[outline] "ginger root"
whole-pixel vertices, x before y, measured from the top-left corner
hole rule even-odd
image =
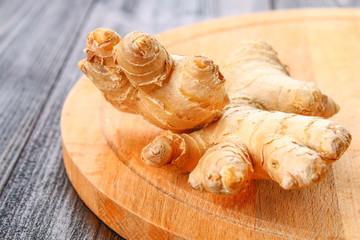
[[[147,120],[158,127],[174,131],[182,131],[202,126],[213,121],[219,117],[221,109],[228,103],[228,97],[225,91],[225,80],[212,60],[204,56],[187,56],[169,55],[164,47],[160,45],[153,36],[140,32],[133,32],[122,38],[113,31],[108,29],[97,29],[87,35],[87,41],[86,48],[87,58],[82,60],[78,64],[79,68],[83,71],[104,94],[105,98],[115,107],[121,111],[140,114]]]
[[[202,56],[192,56],[188,57],[171,55],[151,36],[140,32],[131,33],[122,39],[113,31],[106,29],[98,29],[88,34],[86,48],[87,58],[79,62],[79,67],[104,94],[105,98],[119,110],[139,114],[152,123],[166,130],[142,150],[141,157],[146,164],[156,167],[169,166],[183,172],[190,172],[189,183],[193,188],[222,195],[233,195],[246,189],[251,179],[270,179],[279,183],[282,188],[289,189],[308,187],[320,181],[326,174],[328,165],[339,159],[351,143],[351,135],[342,127],[324,119],[331,116],[339,111],[339,106],[319,90],[314,84],[296,80],[290,77],[286,67],[281,63],[272,47],[263,42],[244,42],[226,61],[222,69],[226,78],[226,83],[217,66],[209,58]]]

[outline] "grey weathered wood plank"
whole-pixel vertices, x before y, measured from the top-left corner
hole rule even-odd
[[[4,188],[0,196],[0,238],[13,239],[122,239],[98,220],[77,196],[66,176],[61,157],[61,144],[59,124],[61,108],[69,89],[81,75],[75,63],[83,57],[86,33],[98,27],[110,27],[123,35],[131,31],[140,30],[155,33],[175,27],[212,18],[268,9],[268,0],[239,2],[227,0],[228,8],[218,1],[127,1],[97,1],[89,12],[91,4],[85,1],[71,2],[48,2],[44,0],[22,8],[20,2],[14,2],[16,8],[8,1],[0,4],[0,21],[15,15],[14,19],[0,26],[0,49],[1,53],[0,64],[2,70],[0,90],[0,140],[0,170]],[[27,20],[22,20],[15,16],[23,16]],[[9,13],[3,10],[6,3]],[[15,9],[21,13],[15,14]]]
[[[265,11],[270,9],[270,0],[245,0],[241,1],[231,0],[174,0],[170,1],[164,0],[137,0],[133,1],[101,1],[96,8],[96,13],[91,17],[99,19],[95,24],[88,29],[90,31],[98,27],[107,27],[116,30],[119,34],[124,35],[134,30],[143,31],[154,34],[167,30],[196,22],[203,21],[215,18],[254,12],[259,11]]]
[[[327,7],[325,8],[332,7],[344,7],[348,8],[355,7],[359,7],[360,5],[360,1],[356,0],[315,0],[317,1],[311,0],[300,0],[296,1],[282,0],[273,0],[274,9],[279,9],[300,8],[310,8]]]
[[[57,239],[57,230],[68,239],[81,238],[87,228],[95,232],[101,223],[85,206],[77,197],[66,177],[62,162],[58,122],[62,101],[58,102],[53,111],[59,113],[53,115],[55,121],[46,121],[43,130],[32,135],[34,128],[44,109],[44,104],[50,95],[67,57],[72,48],[71,44],[76,37],[84,17],[91,7],[91,2],[83,1],[71,2],[38,1],[30,6],[26,6],[26,11],[19,9],[21,1],[13,2],[20,14],[1,15],[0,21],[8,24],[1,24],[0,31],[1,68],[0,103],[0,127],[1,151],[0,158],[1,180],[4,187],[0,199],[0,239]],[[0,4],[1,13],[6,13],[12,9],[8,0],[6,8]],[[59,211],[66,217],[58,219]],[[10,17],[9,23],[2,19]],[[56,131],[50,131],[52,126]],[[42,133],[48,138],[43,138]],[[24,21],[19,17],[25,17]],[[13,178],[9,179],[11,173]],[[58,228],[58,224],[63,227]]]
[[[31,4],[25,3],[25,11],[18,3],[24,1],[14,1],[14,5],[19,5],[18,12],[10,16],[6,14],[0,16],[1,25],[0,30],[0,56],[0,80],[0,114],[0,191],[6,183],[22,149],[26,142],[42,110],[44,104],[53,86],[66,57],[71,48],[68,43],[74,39],[76,31],[80,26],[79,19],[83,18],[84,14],[92,3],[88,1],[54,1],[38,0]],[[13,10],[7,1],[0,8],[6,13]],[[9,16],[9,21],[3,19]]]

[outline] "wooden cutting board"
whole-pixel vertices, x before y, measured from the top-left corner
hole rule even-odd
[[[313,10],[274,12],[235,17],[201,23],[173,30],[157,35],[158,40],[173,54],[206,54],[215,60],[221,66],[222,61],[237,45],[240,40],[261,39],[270,43],[279,53],[280,58],[288,65],[292,75],[299,79],[316,82],[323,92],[333,97],[343,109],[331,119],[343,125],[352,133],[353,139],[351,146],[344,156],[330,167],[328,175],[324,181],[309,189],[286,191],[273,182],[262,180],[253,182],[245,193],[232,197],[222,197],[207,193],[201,193],[194,190],[187,184],[188,175],[175,173],[165,169],[154,169],[143,164],[139,159],[139,151],[161,130],[149,124],[137,116],[117,112],[105,101],[97,89],[84,77],[78,81],[68,96],[63,109],[61,122],[64,162],[69,178],[80,197],[92,211],[110,227],[126,239],[251,239],[279,239],[283,238],[300,239],[327,238],[360,239],[360,126],[360,10],[331,10]]]

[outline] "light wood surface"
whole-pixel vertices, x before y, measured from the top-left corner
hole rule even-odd
[[[79,195],[90,209],[109,226],[121,235],[129,239],[156,239],[179,238],[197,239],[302,238],[336,238],[355,239],[360,237],[360,170],[359,151],[360,135],[357,123],[360,116],[360,98],[358,94],[360,87],[360,12],[355,10],[308,10],[258,14],[206,22],[166,32],[157,36],[159,41],[172,53],[181,54],[206,54],[220,64],[225,57],[241,40],[254,39],[262,39],[273,45],[282,60],[289,65],[291,74],[298,79],[316,82],[321,89],[335,99],[342,109],[332,120],[345,126],[353,135],[353,142],[344,156],[330,168],[327,178],[319,184],[309,189],[289,191],[284,191],[274,183],[269,181],[259,181],[253,182],[246,193],[231,197],[221,197],[210,194],[196,192],[186,183],[188,175],[175,173],[162,169],[155,169],[145,166],[139,159],[139,150],[160,131],[138,117],[117,112],[103,100],[102,96],[86,78],[82,78],[70,93],[63,108],[61,125],[65,166],[70,180]]]

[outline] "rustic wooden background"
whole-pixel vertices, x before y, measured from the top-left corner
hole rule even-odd
[[[26,1],[20,0],[1,0],[0,5],[0,239],[124,239],[104,224],[89,210],[79,198],[69,182],[63,165],[59,122],[62,106],[69,91],[81,74],[76,65],[77,61],[82,58],[86,33],[98,27],[112,28],[122,35],[135,30],[141,30],[154,34],[180,26],[214,18],[263,11],[310,7],[360,7],[360,1],[352,0],[304,0],[300,1],[284,0],[151,0],[65,0],[61,1],[49,0]]]

